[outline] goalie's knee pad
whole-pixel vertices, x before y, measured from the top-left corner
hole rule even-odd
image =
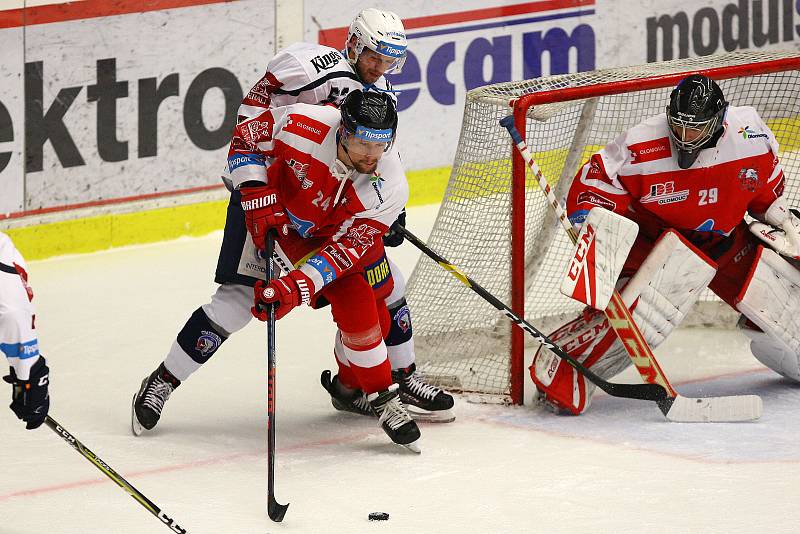
[[[756,260],[744,287],[737,300],[737,309],[758,328],[749,327],[745,322],[740,321],[739,325],[742,330],[751,340],[750,348],[753,354],[760,362],[781,375],[800,382],[800,272],[772,250],[759,246]]]
[[[631,308],[633,317],[650,347],[655,349],[679,325],[701,292],[709,283],[716,272],[716,265],[678,234],[670,230],[664,233],[622,292],[624,302],[633,302]],[[582,364],[604,379],[609,379],[629,366],[631,361],[622,343],[611,329],[604,314],[591,310],[556,331],[550,338]],[[540,348],[535,355],[531,371],[540,399],[566,413],[579,414],[588,408],[596,386],[588,381],[571,366],[546,349]]]

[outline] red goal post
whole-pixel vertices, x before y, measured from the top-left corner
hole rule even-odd
[[[800,206],[800,188],[792,184],[800,175],[800,51],[743,51],[727,54],[548,77],[483,87],[468,92],[461,134],[451,176],[429,244],[500,299],[509,303],[514,312],[546,331],[573,317],[580,307],[557,292],[561,274],[572,248],[521,157],[511,146],[509,137],[496,121],[513,110],[516,125],[561,201],[577,169],[590,155],[626,129],[664,110],[670,90],[687,74],[701,72],[719,81],[727,100],[734,105],[753,105],[773,130],[782,148],[780,156],[787,175],[787,193],[790,205]],[[451,389],[496,396],[520,405],[523,401],[526,335],[460,289],[443,281],[446,273],[434,273],[422,258],[408,281],[408,299],[412,309],[419,366],[429,379]],[[699,306],[695,322],[717,325],[734,314],[721,308],[709,292]]]

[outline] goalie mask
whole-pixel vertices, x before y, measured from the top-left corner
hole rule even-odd
[[[340,107],[341,116],[340,141],[346,151],[361,155],[370,155],[379,157],[392,146],[395,136],[398,119],[393,99],[387,94],[373,91],[363,92],[359,89],[349,93]]]
[[[386,73],[399,73],[405,61],[407,44],[404,27],[399,17],[393,12],[379,10],[374,8],[369,8],[360,12],[350,25],[346,43],[346,50],[348,59],[354,67],[365,47],[395,61],[387,68]]]
[[[700,150],[715,146],[724,129],[723,124],[725,112],[728,105],[720,88],[714,81],[704,75],[694,74],[683,79],[671,93],[670,102],[666,109],[671,138],[678,152],[678,164],[681,169],[687,169],[693,164],[699,155]]]

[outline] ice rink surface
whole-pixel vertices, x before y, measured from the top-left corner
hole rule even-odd
[[[36,297],[40,345],[51,367],[51,416],[190,532],[216,534],[307,533],[570,533],[719,533],[796,532],[800,484],[800,387],[765,369],[749,353],[746,340],[735,331],[681,330],[656,351],[667,374],[682,393],[693,396],[761,394],[765,413],[759,422],[739,424],[668,424],[653,403],[597,395],[589,413],[577,418],[556,417],[533,406],[511,407],[472,404],[459,397],[454,424],[424,424],[421,456],[392,445],[373,420],[336,412],[318,381],[321,369],[335,369],[331,348],[334,330],[328,311],[297,310],[278,324],[277,421],[277,499],[291,504],[283,524],[273,524],[266,515],[266,328],[256,321],[227,341],[213,359],[175,391],[155,432],[135,439],[130,432],[130,402],[142,379],[159,364],[188,315],[210,297],[221,231],[209,236],[34,262],[28,268]],[[0,534],[157,533],[169,530],[46,427],[30,433],[5,406],[0,407],[2,473],[0,477]],[[409,229],[426,238],[435,215],[435,206],[409,209]],[[419,253],[407,242],[390,254],[409,275]],[[373,511],[389,512],[390,520],[378,524],[366,518]],[[627,371],[619,380],[639,380]],[[3,406],[9,391],[3,386]]]

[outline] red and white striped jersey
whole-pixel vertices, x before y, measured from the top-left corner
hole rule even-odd
[[[339,110],[333,106],[322,106],[299,103],[266,111],[237,125],[235,136],[239,141],[232,143],[228,160],[231,181],[236,186],[246,181],[265,182],[278,189],[280,199],[298,235],[303,239],[325,238],[320,247],[317,239],[311,240],[320,251],[307,260],[300,269],[313,280],[316,293],[326,284],[352,269],[360,268],[359,262],[375,246],[382,247],[381,237],[398,217],[408,198],[408,184],[399,158],[393,148],[379,160],[376,171],[371,174],[352,173],[343,176],[343,166],[337,159],[337,131],[341,118]]]
[[[566,206],[569,219],[575,225],[581,225],[592,206],[599,206],[624,215],[638,222],[643,232],[654,237],[667,227],[678,230],[697,245],[715,243],[729,235],[747,212],[761,215],[773,201],[783,193],[784,175],[777,157],[778,145],[774,136],[753,107],[729,107],[726,114],[723,133],[715,147],[702,150],[690,169],[681,169],[677,162],[677,151],[671,141],[665,114],[652,117],[623,133],[603,149],[593,155],[577,174],[567,196]]]

